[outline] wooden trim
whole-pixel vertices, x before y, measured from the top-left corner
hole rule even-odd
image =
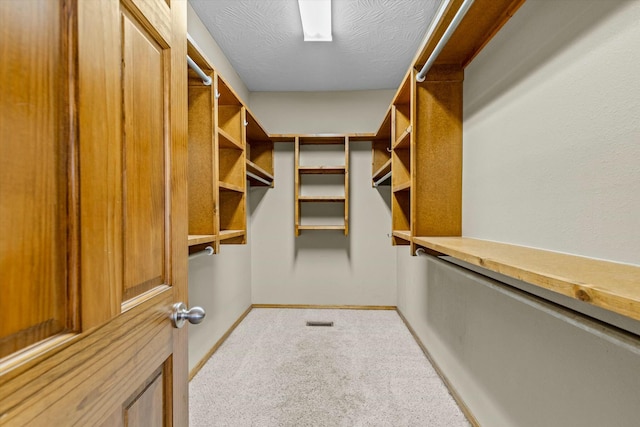
[[[320,305],[298,304],[253,304],[252,307],[255,308],[263,308],[286,309],[335,309],[358,310],[397,310],[397,306],[381,306],[373,305],[369,306],[365,305]]]
[[[449,392],[456,402],[469,422],[475,427],[480,427],[480,424],[462,398],[435,361],[412,327],[398,307],[396,311],[415,340],[434,369],[449,391]]]
[[[249,313],[252,310],[253,306],[249,306],[231,326],[213,346],[194,368],[190,370],[189,375],[189,381],[191,381],[213,355],[226,340],[231,334],[235,329],[244,319]]]

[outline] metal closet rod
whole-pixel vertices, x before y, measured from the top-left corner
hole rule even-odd
[[[270,182],[266,180],[261,177],[256,175],[251,172],[247,171],[246,174],[247,176],[265,184],[266,185],[270,186],[271,184]]]
[[[378,187],[381,183],[385,181],[391,176],[392,172],[390,171],[382,177],[376,181],[374,183],[374,187]]]
[[[204,250],[197,252],[193,254],[189,255],[189,260],[197,258],[204,256],[210,256],[214,254],[214,250],[212,246],[206,246]]]
[[[426,76],[444,47],[474,2],[476,0],[465,0],[462,4],[434,49],[421,70],[416,77],[417,82],[422,82],[425,80]]]
[[[212,78],[205,73],[187,54],[187,60],[188,66],[196,72],[202,80],[204,85],[209,86],[212,82]]]

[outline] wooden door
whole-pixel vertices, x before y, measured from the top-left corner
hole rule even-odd
[[[0,9],[0,261],[0,425],[56,426],[187,425],[187,330],[173,328],[169,318],[173,303],[186,300],[187,236],[186,169],[186,0],[1,0]]]

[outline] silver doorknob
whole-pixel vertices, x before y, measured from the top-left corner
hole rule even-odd
[[[198,324],[202,322],[206,314],[205,310],[201,307],[196,306],[188,310],[185,304],[181,302],[174,304],[171,316],[172,323],[175,328],[182,328],[187,320],[192,324]]]

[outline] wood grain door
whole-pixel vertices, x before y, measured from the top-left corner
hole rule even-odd
[[[56,426],[187,425],[187,330],[173,328],[169,318],[173,303],[186,300],[187,238],[186,165],[187,88],[186,83],[186,0],[1,0],[0,9],[0,261],[0,425]]]

